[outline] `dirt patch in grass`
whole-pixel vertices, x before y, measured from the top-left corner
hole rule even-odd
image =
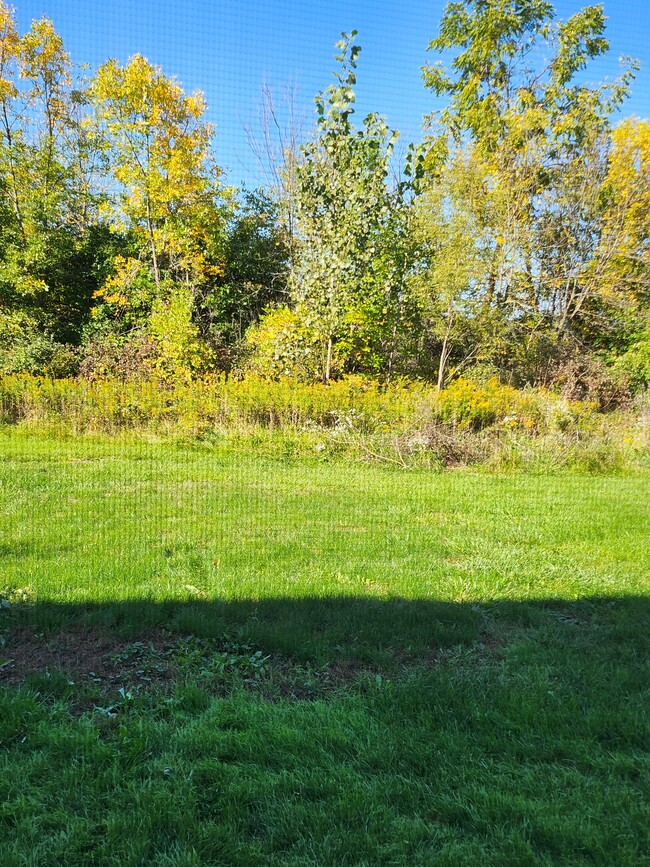
[[[7,634],[0,652],[0,686],[19,686],[35,677],[63,675],[76,690],[91,687],[91,692],[108,695],[120,690],[133,690],[139,694],[154,688],[163,691],[178,682],[195,684],[208,693],[225,696],[237,687],[253,691],[268,700],[311,701],[329,693],[365,688],[370,684],[387,684],[407,678],[410,674],[453,662],[455,657],[492,658],[504,642],[483,634],[481,641],[451,649],[439,649],[421,656],[395,652],[390,665],[383,665],[366,660],[346,659],[315,665],[278,655],[272,655],[245,644],[211,641],[193,636],[174,635],[161,630],[149,632],[136,640],[120,638],[112,633],[79,625],[53,636],[41,634],[27,628],[17,628]]]
[[[173,669],[168,660],[173,653],[174,642],[160,634],[148,634],[144,640],[136,642],[121,639],[107,632],[102,632],[84,627],[79,627],[62,632],[55,637],[45,636],[26,629],[17,629],[6,636],[0,664],[0,685],[18,685],[31,675],[54,671],[62,672],[78,681],[92,682],[109,690],[116,682],[135,681],[149,682],[169,680],[173,675]]]
[[[150,689],[165,690],[178,682],[193,683],[212,695],[227,696],[235,687],[247,689],[270,701],[285,700],[306,701],[382,676],[381,667],[355,660],[340,661],[318,666],[306,665],[282,656],[265,654],[247,645],[213,642],[191,636],[172,635],[162,632],[152,632],[133,640],[122,639],[109,632],[80,626],[62,632],[55,636],[46,636],[25,628],[18,628],[6,635],[0,658],[0,686],[20,686],[36,677],[60,675],[83,694],[89,686],[94,694],[112,695],[121,689],[140,694]]]

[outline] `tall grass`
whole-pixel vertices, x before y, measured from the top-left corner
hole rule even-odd
[[[231,445],[283,455],[308,454],[322,459],[339,455],[407,467],[418,466],[438,467],[477,464],[500,468],[541,468],[575,466],[592,470],[632,468],[647,463],[650,450],[650,406],[640,401],[636,408],[602,414],[592,402],[570,401],[546,389],[519,390],[492,380],[482,384],[460,377],[439,393],[423,382],[402,380],[388,386],[353,375],[325,386],[288,379],[273,381],[251,376],[238,380],[216,376],[188,383],[166,384],[148,381],[50,379],[21,375],[0,378],[0,423],[73,434],[133,431],[227,442]]]

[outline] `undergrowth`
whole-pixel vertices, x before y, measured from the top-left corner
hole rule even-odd
[[[481,384],[460,377],[439,393],[423,382],[401,380],[389,386],[351,376],[326,386],[287,379],[272,381],[250,376],[240,380],[217,377],[176,385],[145,382],[58,380],[18,375],[0,378],[0,422],[62,435],[113,434],[131,431],[192,441],[207,447],[230,446],[281,457],[309,456],[323,460],[344,457],[407,468],[433,468],[478,465],[496,469],[544,470],[567,467],[593,472],[622,471],[647,465],[650,452],[650,409],[646,398],[638,398],[636,406],[604,413],[593,402],[570,401],[546,389],[517,390],[493,379]]]

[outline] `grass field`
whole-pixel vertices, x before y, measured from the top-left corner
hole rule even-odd
[[[0,865],[12,865],[641,865],[650,862],[650,474],[592,476],[409,471],[337,461],[278,460],[222,448],[129,438],[48,438],[6,427],[0,433],[0,590],[7,601],[0,615]]]

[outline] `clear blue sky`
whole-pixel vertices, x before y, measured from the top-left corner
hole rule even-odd
[[[31,20],[45,14],[54,22],[75,62],[95,66],[112,56],[124,61],[137,52],[176,76],[187,91],[201,89],[207,96],[210,120],[216,125],[215,149],[218,161],[226,168],[229,182],[254,184],[259,177],[254,156],[247,143],[245,127],[255,123],[263,82],[280,91],[290,82],[298,87],[298,103],[308,128],[313,123],[313,96],[330,83],[335,43],[343,30],[357,29],[362,50],[358,71],[358,111],[361,117],[373,110],[386,115],[391,126],[400,130],[404,142],[420,139],[422,115],[434,109],[434,97],[421,86],[420,68],[427,60],[426,45],[435,35],[445,0],[325,0],[320,4],[304,0],[80,0],[14,0],[21,32],[28,28]],[[619,55],[632,55],[644,63],[624,113],[650,118],[650,2],[646,0],[605,0],[611,55],[599,61],[590,77],[597,81],[617,75]],[[587,4],[578,0],[555,0],[558,17],[565,18]]]

